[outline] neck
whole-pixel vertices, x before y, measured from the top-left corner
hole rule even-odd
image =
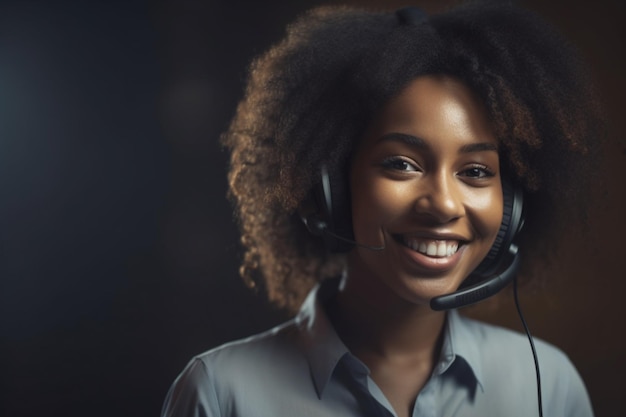
[[[425,360],[430,360],[438,355],[442,331],[446,318],[445,312],[432,311],[428,305],[412,303],[399,297],[387,288],[386,290],[348,276],[338,295],[328,305],[328,314],[340,337],[355,356],[374,355],[381,357],[421,357]]]

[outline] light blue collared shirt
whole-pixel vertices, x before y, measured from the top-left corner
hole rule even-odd
[[[298,315],[292,320],[267,332],[213,349],[192,359],[170,388],[163,409],[162,417],[363,417],[396,417],[393,408],[369,375],[368,367],[349,352],[336,333],[322,307],[323,301],[338,291],[335,280],[326,282],[311,292]],[[529,343],[524,335],[463,317],[451,310],[448,315],[441,355],[430,378],[417,397],[412,417],[526,417],[538,415],[535,371]],[[541,369],[544,415],[552,417],[592,417],[593,413],[587,393],[580,376],[563,352],[544,342],[535,339]]]

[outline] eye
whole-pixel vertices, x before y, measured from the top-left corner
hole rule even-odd
[[[484,165],[474,165],[460,172],[459,175],[472,179],[482,179],[494,177],[495,173],[486,166]]]
[[[394,156],[386,158],[382,161],[381,166],[386,169],[405,172],[420,171],[416,164],[402,157]]]

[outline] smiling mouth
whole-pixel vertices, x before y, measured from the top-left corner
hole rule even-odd
[[[412,250],[430,257],[437,258],[444,258],[452,256],[458,251],[459,247],[462,243],[456,240],[438,240],[401,236],[396,236],[396,241]]]

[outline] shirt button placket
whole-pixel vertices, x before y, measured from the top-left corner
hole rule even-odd
[[[431,378],[420,392],[416,400],[415,405],[413,409],[412,417],[437,417],[436,413],[434,389],[434,382]]]

